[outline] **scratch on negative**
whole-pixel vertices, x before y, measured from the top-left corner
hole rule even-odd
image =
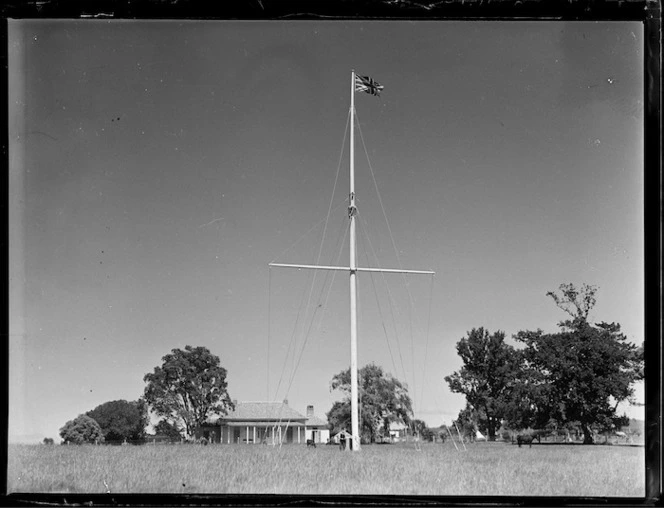
[[[203,227],[207,226],[219,221],[223,220],[223,217],[219,217],[219,218],[213,220],[205,224],[198,226],[199,229]]]

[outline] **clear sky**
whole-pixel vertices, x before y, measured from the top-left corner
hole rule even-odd
[[[229,395],[239,400],[287,399],[301,413],[311,403],[321,417],[340,396],[328,390],[332,376],[349,366],[347,274],[318,271],[310,294],[313,272],[268,268],[268,262],[315,263],[329,205],[333,206],[319,262],[347,265],[346,204],[348,189],[348,142],[343,139],[349,110],[351,69],[374,78],[386,87],[379,98],[357,93],[356,165],[361,265],[436,270],[435,282],[425,276],[374,276],[360,275],[360,366],[373,361],[409,384],[417,415],[432,426],[451,421],[465,401],[449,391],[442,378],[460,367],[454,344],[475,326],[512,335],[523,328],[552,331],[565,316],[544,293],[565,282],[599,285],[598,301],[590,319],[620,322],[631,342],[643,341],[643,32],[640,23],[540,22],[86,22],[45,20],[9,22],[10,106],[10,441],[56,437],[64,422],[109,400],[139,398],[144,378],[172,348],[206,345],[228,370]],[[370,173],[372,169],[389,222],[385,222]]]

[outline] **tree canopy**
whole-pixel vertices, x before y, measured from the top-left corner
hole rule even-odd
[[[204,347],[194,347],[187,345],[184,350],[174,349],[162,358],[163,364],[144,376],[144,380],[147,384],[144,393],[145,399],[154,413],[183,429],[187,438],[193,437],[196,428],[204,423],[211,416],[226,414],[233,406],[227,390],[227,370],[220,366],[220,359]]]
[[[577,421],[584,433],[584,443],[593,443],[593,430],[607,430],[624,425],[623,418],[617,414],[617,405],[633,395],[633,383],[641,378],[643,356],[639,354],[636,346],[627,342],[618,324],[600,323],[594,326],[586,323],[571,330],[547,335],[540,330],[519,332],[515,338],[525,344],[525,357],[528,367],[526,381],[529,381],[531,405],[535,408],[533,418],[535,422],[551,421],[563,426]]]
[[[500,427],[509,395],[518,367],[515,361],[516,356],[514,348],[504,343],[505,333],[500,331],[491,334],[483,327],[470,330],[465,338],[460,339],[457,345],[457,351],[463,362],[461,369],[444,378],[452,392],[464,394],[470,407],[475,409],[473,426],[480,425],[488,430],[488,440],[495,441],[496,430]]]
[[[578,288],[573,284],[560,284],[558,290],[545,293],[572,319],[560,321],[558,333],[545,333],[541,330],[518,332],[513,338],[524,347],[516,349],[503,343],[502,332],[492,335],[482,329],[473,330],[457,344],[457,350],[464,362],[462,369],[445,378],[452,391],[466,394],[467,406],[458,419],[464,426],[486,424],[491,440],[501,421],[512,429],[537,428],[579,428],[583,430],[585,443],[593,443],[593,432],[617,428],[625,424],[626,416],[617,414],[618,404],[633,397],[633,383],[642,379],[644,366],[643,347],[629,343],[617,323],[591,323],[588,316],[596,303],[597,287],[585,284]]]
[[[118,400],[107,402],[86,413],[86,415],[94,419],[100,425],[105,441],[107,442],[128,440],[129,441],[139,442],[145,440],[145,429],[149,420],[147,410],[147,406],[143,400],[139,400],[130,402],[123,400]]]
[[[103,434],[100,426],[95,420],[86,415],[82,414],[77,417],[73,420],[69,421],[60,429],[59,433],[65,444],[74,444],[78,445],[88,443],[95,443],[103,441]]]
[[[368,440],[373,441],[382,430],[383,435],[389,435],[389,422],[401,420],[408,424],[412,416],[412,404],[406,385],[388,373],[384,372],[382,368],[372,363],[360,369],[358,377],[359,404],[361,433],[366,435]],[[326,414],[335,432],[343,429],[350,430],[350,370],[348,369],[334,376],[331,382],[331,390],[339,390],[345,395],[343,400],[334,404],[331,410]]]

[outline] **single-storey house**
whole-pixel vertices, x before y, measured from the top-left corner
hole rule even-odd
[[[306,443],[307,439],[313,439],[315,443],[326,442],[329,436],[328,422],[314,415],[314,406],[308,406],[306,416],[289,407],[287,400],[280,402],[244,402],[234,401],[235,409],[224,416],[210,419],[196,430],[195,437],[199,439],[204,438],[212,443],[231,444],[243,443],[248,444],[267,444]]]
[[[305,433],[306,439],[312,440],[316,443],[328,443],[330,436],[330,432],[327,420],[320,418],[314,414],[314,405],[308,405],[307,407],[306,414],[307,418],[305,422]]]
[[[401,420],[397,420],[399,421],[394,421],[389,423],[389,432],[390,438],[394,441],[398,441],[402,440],[406,438],[408,434],[408,426]]]

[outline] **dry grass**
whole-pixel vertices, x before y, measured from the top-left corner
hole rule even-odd
[[[505,443],[477,443],[458,453],[452,444],[424,444],[419,451],[412,445],[383,445],[365,446],[359,454],[341,452],[335,446],[320,446],[315,449],[294,445],[274,448],[269,446],[218,445],[205,447],[188,445],[127,447],[9,445],[8,492],[105,493],[229,493],[306,494],[574,496],[641,497],[645,495],[645,461],[643,448],[619,446],[566,446],[544,445],[520,448]]]

